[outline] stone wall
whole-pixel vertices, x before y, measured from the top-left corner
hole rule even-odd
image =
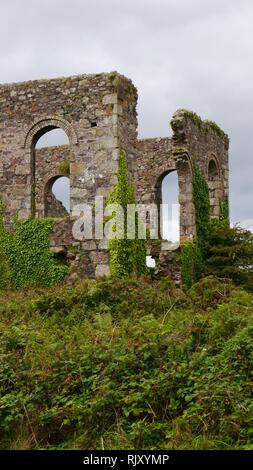
[[[56,218],[51,240],[51,249],[56,253],[65,253],[72,263],[72,277],[93,276],[109,273],[109,258],[108,247],[104,241],[87,240],[82,242],[73,239],[72,226],[78,214],[77,205],[87,203],[94,205],[95,196],[107,196],[117,181],[119,150],[125,148],[130,179],[135,185],[138,203],[161,203],[161,186],[164,176],[171,171],[177,171],[179,184],[180,222],[181,242],[195,237],[195,217],[192,186],[192,168],[196,162],[206,176],[209,184],[211,205],[214,218],[219,215],[220,202],[228,192],[228,137],[213,123],[203,121],[193,113],[183,110],[177,111],[172,120],[173,138],[137,139],[137,91],[132,81],[115,72],[107,74],[85,75],[63,78],[0,85],[0,191],[5,202],[5,222],[11,223],[12,218],[18,214],[19,218],[52,216]],[[52,194],[52,184],[57,178],[68,175],[70,179],[70,216]],[[36,143],[42,135],[55,128],[63,128],[69,139],[69,145],[36,149]],[[176,255],[167,249],[157,253],[162,271],[178,278]],[[69,176],[61,164],[69,161]]]
[[[107,242],[103,240],[90,240],[78,241],[73,237],[72,228],[76,218],[69,216],[55,221],[53,227],[50,240],[50,248],[53,253],[63,255],[70,264],[70,273],[68,278],[68,282],[72,282],[85,277],[92,277],[109,275],[109,254]]]
[[[60,177],[65,176],[70,176],[60,169],[63,163],[71,160],[70,149],[68,145],[63,145],[61,146],[47,147],[36,149],[35,155],[36,163],[35,188],[35,199],[37,215],[39,217],[50,217],[48,216],[62,217],[68,215],[67,211],[55,197],[52,193],[52,187],[55,181]]]
[[[108,74],[86,75],[61,79],[43,80],[14,84],[0,85],[0,159],[1,191],[5,196],[7,209],[6,214],[8,219],[18,211],[21,219],[32,215],[41,216],[43,212],[42,197],[39,203],[33,199],[34,192],[41,189],[36,187],[41,170],[35,150],[36,143],[43,134],[54,128],[62,128],[69,137],[69,152],[71,163],[71,208],[82,202],[93,202],[96,194],[107,195],[116,179],[119,149],[123,144],[126,148],[128,161],[133,161],[136,132],[136,116],[135,112],[136,94],[131,81],[116,73]],[[54,169],[51,161],[51,173],[57,172],[57,164]]]
[[[155,202],[159,203],[161,202],[160,187],[159,183],[167,173],[176,169],[175,162],[172,151],[173,149],[173,144],[172,139],[166,138],[152,138],[150,139],[142,139],[137,142],[137,150],[138,154],[137,163],[137,189],[138,201],[141,203],[147,204]]]
[[[218,218],[220,209],[220,203],[228,193],[228,157],[229,141],[228,137],[215,123],[207,121],[202,121],[196,114],[184,110],[180,110],[175,113],[171,122],[172,128],[174,132],[173,137],[173,152],[179,177],[180,194],[179,198],[181,209],[181,240],[187,239],[190,235],[195,236],[195,220],[191,179],[192,166],[196,164],[200,167],[208,182],[210,191],[210,200],[213,211],[213,216]],[[216,176],[214,181],[212,171],[210,175],[210,163],[216,167]]]
[[[196,235],[195,224],[195,212],[193,200],[192,175],[193,164],[198,164],[207,179],[210,191],[210,200],[214,218],[219,216],[220,202],[228,193],[228,153],[229,141],[227,135],[220,130],[214,123],[202,120],[194,113],[184,110],[179,110],[174,115],[171,122],[174,137],[159,139],[147,139],[139,140],[137,144],[137,187],[138,201],[146,204],[155,202],[159,205],[162,201],[161,194],[161,187],[164,176],[170,172],[176,170],[178,175],[180,214],[180,234],[181,242],[192,238]]]

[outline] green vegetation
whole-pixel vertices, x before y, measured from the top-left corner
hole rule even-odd
[[[58,167],[58,168],[60,172],[65,174],[68,175],[70,174],[70,160],[65,160],[59,164]]]
[[[183,245],[180,259],[182,275],[182,280],[183,284],[186,288],[190,288],[194,282],[200,279],[204,269],[204,263],[206,251],[206,246],[209,239],[211,228],[211,212],[208,186],[206,180],[198,166],[195,165],[193,169],[193,196],[195,209],[196,231],[196,240],[187,242]]]
[[[202,128],[206,135],[210,132],[210,130],[214,131],[217,135],[219,137],[222,139],[226,136],[225,132],[219,127],[217,123],[212,121],[206,120],[202,120],[200,116],[194,112],[191,111],[186,109],[181,109],[180,112],[184,117],[188,118],[200,129]],[[179,137],[179,142],[180,140],[180,133],[176,136]]]
[[[226,227],[229,227],[230,223],[229,214],[229,201],[227,196],[221,201],[220,206],[220,212],[219,223],[220,227],[222,225]]]
[[[200,279],[202,272],[202,256],[199,247],[198,243],[195,241],[189,241],[184,243],[181,253],[180,258],[181,270],[182,282],[183,286],[188,289],[193,286],[194,281]]]
[[[127,208],[128,204],[136,204],[134,189],[132,185],[128,183],[128,173],[125,153],[122,149],[120,153],[118,167],[118,181],[116,185],[113,189],[108,199],[108,204],[118,204],[123,208],[124,214],[124,239],[116,238],[109,240],[110,260],[110,270],[113,277],[120,278],[127,277],[132,274],[140,275],[146,273],[146,240],[138,240],[138,221],[136,213],[134,223],[136,228],[135,239],[131,240],[127,239]],[[115,230],[116,232],[116,226],[114,226]]]
[[[188,289],[180,290],[168,277],[159,280],[139,275],[146,272],[146,242],[141,240],[113,239],[110,244],[112,278],[93,281],[87,280],[73,286],[54,286],[64,280],[68,268],[55,259],[49,248],[49,239],[53,221],[48,219],[32,219],[22,222],[15,221],[13,234],[5,228],[2,221],[3,206],[0,202],[0,449],[233,449],[253,449],[253,415],[252,392],[253,356],[253,234],[238,227],[229,228],[228,199],[221,202],[220,220],[211,221],[207,184],[199,169],[195,166],[193,184],[196,218],[197,240],[184,245],[181,257],[183,285]],[[127,204],[135,203],[134,191],[128,180],[126,155],[122,151],[119,160],[118,181],[107,202],[121,204],[126,215]],[[125,216],[124,235],[127,229]],[[202,275],[209,275],[196,282]]]
[[[200,129],[203,123],[203,122],[200,116],[194,112],[190,111],[191,110],[183,109],[185,110],[181,110],[181,111],[185,117],[187,117],[193,121],[195,125],[197,125]]]
[[[0,300],[1,335],[0,344],[0,448],[6,449],[253,449],[252,371],[253,361],[253,296],[215,278],[204,279],[185,294],[168,280],[133,279],[118,281],[114,279],[88,282],[72,287],[59,287],[52,290],[5,294]]]
[[[204,254],[205,246],[207,240],[209,236],[210,230],[210,226],[211,212],[209,196],[209,190],[208,185],[204,176],[201,171],[196,164],[193,169],[193,194],[195,210],[196,226],[196,232],[197,238],[201,253]]]
[[[3,205],[1,202],[0,214],[0,291],[8,288],[17,289],[35,286],[50,286],[63,281],[68,271],[68,266],[59,263],[58,261],[50,251],[49,246],[49,239],[52,228],[53,221],[49,219],[31,219],[21,222],[16,221],[14,232],[10,233],[3,225]]]
[[[208,120],[204,121],[206,125],[214,131],[220,138],[224,138],[225,137],[225,133],[224,132],[217,124],[218,123],[211,121]]]
[[[253,234],[249,231],[243,229],[239,227],[230,228],[229,217],[229,205],[227,196],[220,204],[220,215],[219,219],[211,219],[211,215],[208,186],[204,177],[199,169],[196,165],[193,170],[193,191],[196,219],[196,240],[187,242],[183,245],[180,257],[182,280],[183,286],[188,289],[203,276],[208,276],[212,275],[231,280],[236,284],[253,293]]]
[[[223,220],[221,224],[214,224],[209,237],[205,258],[205,273],[217,275],[220,277],[230,279],[238,285],[242,286],[247,290],[253,292],[253,233],[239,227],[230,228]]]
[[[117,87],[119,83],[119,73],[116,71],[112,71],[114,72],[109,73],[108,78],[109,76],[110,83],[113,85],[111,86]]]

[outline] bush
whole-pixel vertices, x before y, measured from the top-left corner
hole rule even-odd
[[[53,222],[49,219],[30,219],[16,223],[13,235],[1,223],[0,228],[0,289],[3,290],[8,288],[17,289],[35,286],[50,286],[62,282],[68,273],[68,266],[59,263],[51,252],[49,246],[49,239]]]
[[[204,280],[190,290],[188,295],[175,288],[169,280],[154,281],[133,278],[124,281],[108,280],[86,282],[73,287],[59,287],[52,290],[39,290],[26,293],[12,293],[0,298],[0,356],[0,447],[4,449],[63,449],[67,448],[106,449],[230,449],[243,449],[252,447],[252,426],[251,381],[253,361],[253,296],[213,278]]]
[[[231,279],[235,284],[239,285],[252,292],[253,292],[253,235],[250,231],[237,227],[232,228],[215,223],[212,229],[210,235],[206,252],[205,270],[206,274],[210,274],[221,277]]]

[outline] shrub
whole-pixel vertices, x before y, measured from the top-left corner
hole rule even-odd
[[[250,231],[237,227],[231,228],[225,225],[214,225],[210,234],[209,240],[206,253],[205,269],[206,273],[225,278],[229,278],[236,284],[242,286],[248,290],[253,291],[253,235]]]
[[[69,448],[116,449],[244,449],[252,447],[252,393],[251,378],[253,367],[253,298],[251,294],[228,287],[224,295],[224,283],[214,278],[203,280],[189,291],[189,296],[174,287],[169,280],[153,281],[134,278],[125,280],[86,281],[77,286],[13,293],[0,297],[0,356],[0,448],[63,449]]]
[[[15,289],[25,288],[33,286],[50,286],[59,283],[63,281],[68,271],[68,266],[59,263],[51,252],[49,246],[49,239],[52,228],[53,221],[48,219],[29,219],[22,222],[16,222],[14,232],[11,234],[1,223],[0,228],[0,289],[10,288]]]

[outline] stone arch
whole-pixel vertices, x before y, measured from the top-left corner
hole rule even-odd
[[[163,212],[163,208],[162,204],[166,203],[165,202],[164,200],[164,196],[163,192],[164,188],[163,186],[164,182],[169,175],[176,174],[178,180],[178,176],[176,168],[172,169],[169,169],[165,171],[162,172],[157,179],[155,187],[155,202],[157,206],[158,211],[159,233],[159,237],[163,239],[165,235],[164,230],[164,225],[166,217],[166,215],[170,217],[169,212],[168,214],[164,213]],[[179,187],[178,185],[177,196],[177,201],[173,201],[175,202],[179,202]],[[169,211],[171,211],[172,207],[168,207]],[[172,216],[172,211],[171,214]]]
[[[223,191],[222,190],[222,183],[220,175],[221,175],[220,166],[218,161],[215,155],[211,155],[208,161],[207,170],[207,178],[209,190],[209,194],[212,216],[216,218],[219,217],[220,209],[220,204],[222,196]]]
[[[70,123],[58,116],[54,116],[52,117],[46,117],[35,123],[30,129],[26,135],[24,146],[30,154],[31,176],[31,216],[35,217],[37,212],[36,209],[36,153],[35,148],[38,141],[43,135],[55,129],[62,129],[66,134],[68,136],[70,148],[74,145],[78,144],[77,136],[73,127]]]
[[[175,156],[176,162],[176,166],[178,174],[179,190],[180,218],[180,241],[183,242],[187,240],[190,240],[195,237],[196,233],[195,222],[195,211],[193,195],[193,186],[192,182],[193,170],[193,165],[192,160],[189,154],[185,152],[186,153],[179,154]]]
[[[165,177],[173,171],[177,171],[175,170],[169,170],[171,169],[164,171],[158,177],[156,181],[155,188],[155,202],[159,207],[162,202],[162,183]]]
[[[209,182],[210,181],[215,178],[220,178],[220,167],[219,162],[217,158],[213,153],[209,158],[208,160],[207,167],[206,171]]]
[[[50,177],[47,181],[44,187],[44,216],[47,217],[56,218],[60,218],[67,217],[69,214],[68,210],[65,207],[61,201],[57,199],[52,190],[55,182],[61,178],[65,177],[69,179],[69,175],[68,175],[64,173],[60,173],[58,174]]]
[[[36,145],[36,143],[43,135],[51,130],[59,128],[63,129],[67,135],[69,139],[70,145],[78,145],[78,139],[75,131],[72,125],[68,122],[60,117],[47,117],[38,121],[30,128],[25,137],[23,147],[29,149],[29,150]]]

